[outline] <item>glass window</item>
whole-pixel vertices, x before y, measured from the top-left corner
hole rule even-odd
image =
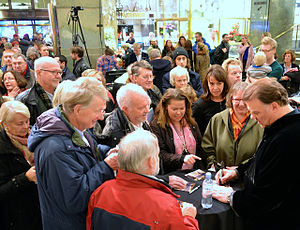
[[[0,0],[0,10],[6,9],[10,9],[9,8],[8,0]]]
[[[13,0],[11,1],[12,7],[12,9],[32,9],[31,2],[31,0]]]
[[[35,2],[35,8],[38,9],[47,9],[48,7],[48,3],[52,2],[50,1],[52,0],[37,0],[33,1]]]
[[[15,30],[14,26],[7,26],[9,25],[13,25],[13,21],[0,21],[0,37],[7,37],[9,42],[11,38],[12,40],[13,34],[15,34]]]

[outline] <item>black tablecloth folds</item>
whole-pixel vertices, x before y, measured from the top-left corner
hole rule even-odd
[[[244,229],[242,219],[236,215],[229,205],[218,201],[218,200],[213,199],[213,204],[212,208],[208,209],[204,209],[201,204],[202,192],[202,184],[205,177],[205,172],[198,170],[193,174],[197,177],[193,179],[186,175],[191,172],[195,172],[192,170],[183,170],[181,171],[176,171],[167,175],[175,175],[180,177],[189,182],[195,183],[195,185],[188,191],[173,190],[176,194],[180,195],[179,202],[181,201],[191,203],[197,208],[197,215],[196,217],[199,223],[199,228],[202,230],[240,230]],[[216,173],[212,172],[212,178],[214,179],[215,174]]]

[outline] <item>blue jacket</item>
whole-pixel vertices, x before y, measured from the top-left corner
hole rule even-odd
[[[209,44],[207,43],[205,38],[202,37],[203,43],[208,47],[209,53],[211,52],[211,48]],[[197,53],[197,43],[198,43],[196,40],[192,48],[195,53],[196,55]]]
[[[201,82],[199,74],[194,72],[190,70],[189,71],[190,82],[189,83],[195,91],[198,97],[204,93]],[[167,89],[172,87],[170,83],[170,72],[164,74],[162,81],[162,85],[163,93],[164,94]]]
[[[79,134],[74,129],[63,114],[60,108],[58,108],[48,110],[38,117],[36,124],[32,128],[31,133],[28,139],[28,146],[30,151],[34,151],[38,190],[42,216],[43,230],[85,230],[85,223],[89,198],[93,191],[105,181],[113,178],[113,171],[103,160],[106,155],[98,151],[98,147],[94,138],[86,133],[85,136],[88,140],[91,147],[88,147],[82,140]]]

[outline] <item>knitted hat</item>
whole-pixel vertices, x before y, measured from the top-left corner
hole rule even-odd
[[[173,55],[173,60],[175,60],[177,56],[182,55],[187,56],[185,57],[189,58],[188,55],[187,51],[182,47],[177,47],[174,52]]]

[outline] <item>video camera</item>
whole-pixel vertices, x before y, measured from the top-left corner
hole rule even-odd
[[[72,6],[70,11],[72,16],[78,16],[78,11],[80,10],[84,10],[84,8],[80,6]]]

